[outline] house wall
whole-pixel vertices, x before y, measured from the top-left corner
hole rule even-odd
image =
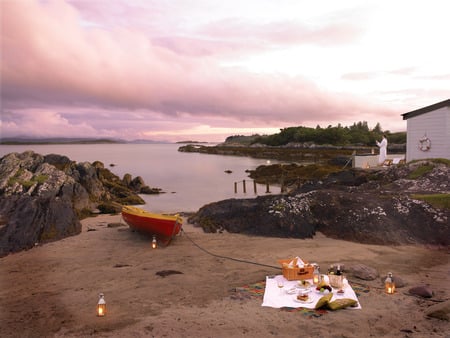
[[[443,158],[450,159],[450,107],[447,106],[436,110],[407,119],[407,148],[406,161],[408,162],[415,159],[436,158]],[[429,150],[423,151],[419,149],[420,141],[423,137],[427,137],[431,141],[431,146]]]

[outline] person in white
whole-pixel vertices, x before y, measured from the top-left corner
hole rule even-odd
[[[376,145],[380,148],[379,155],[379,161],[378,159],[379,164],[383,164],[386,158],[387,152],[387,147],[388,143],[387,139],[385,135],[383,135],[381,142],[376,141]]]

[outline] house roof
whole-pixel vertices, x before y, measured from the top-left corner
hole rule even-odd
[[[450,107],[450,98],[446,100],[442,101],[419,109],[402,114],[401,115],[403,116],[403,120],[427,113],[444,107]]]

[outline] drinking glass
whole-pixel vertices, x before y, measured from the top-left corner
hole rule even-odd
[[[277,285],[280,291],[280,295],[284,294],[283,293],[284,282],[283,281],[281,278],[278,278],[277,281]]]

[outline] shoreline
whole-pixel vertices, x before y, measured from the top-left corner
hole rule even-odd
[[[405,337],[406,333],[413,336],[447,337],[448,321],[425,317],[424,311],[436,302],[449,298],[448,272],[450,268],[447,251],[417,246],[392,246],[366,245],[328,238],[319,233],[312,239],[273,238],[224,233],[208,234],[188,223],[184,217],[183,232],[168,247],[151,250],[149,237],[129,230],[128,226],[108,227],[109,223],[121,223],[121,215],[101,215],[83,220],[81,234],[1,258],[2,270],[0,298],[2,303],[0,337],[81,337],[92,335],[99,337],[180,337],[184,336],[217,337],[291,336],[303,331],[312,336],[331,337],[337,334],[347,337],[360,337],[361,331],[370,336]],[[339,261],[347,266],[359,263],[376,268],[381,276],[374,281],[361,281],[349,276],[349,281],[363,284],[371,290],[358,296],[363,309],[331,311],[318,318],[261,306],[262,298],[247,297],[235,292],[239,287],[264,280],[266,275],[281,274],[281,269],[248,264],[213,256],[199,249],[194,243],[213,254],[251,261],[277,267],[277,260],[297,256],[325,267]],[[381,279],[389,270],[400,277],[408,284],[392,296],[383,293]],[[435,293],[432,299],[417,298],[407,294],[408,288],[427,283]],[[101,319],[94,314],[99,292],[105,293],[108,314]],[[165,270],[181,272],[163,278],[155,273]]]

